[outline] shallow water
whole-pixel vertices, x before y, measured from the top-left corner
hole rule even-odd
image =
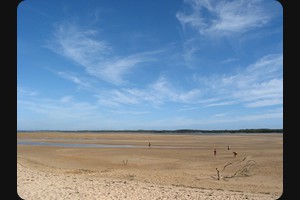
[[[50,142],[32,141],[27,140],[23,140],[21,141],[17,141],[17,145],[34,146],[49,146],[66,147],[70,147],[89,148],[149,148],[148,146],[148,145],[143,146],[135,145],[122,145],[104,144],[95,144],[77,143],[64,143]],[[166,146],[152,146],[150,148],[196,148],[194,147],[184,147]]]
[[[50,146],[67,147],[79,147],[102,148],[145,148],[145,146],[126,145],[119,145],[101,144],[92,144],[74,143],[61,143],[47,142],[29,141],[19,141],[18,140],[17,145],[21,145],[38,146]]]

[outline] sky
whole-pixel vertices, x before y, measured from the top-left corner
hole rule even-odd
[[[17,6],[17,130],[163,130],[194,129],[209,130],[232,129],[283,128],[283,10],[281,4],[274,0],[150,0],[71,0],[25,0]]]

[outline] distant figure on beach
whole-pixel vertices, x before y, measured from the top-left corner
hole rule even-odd
[[[237,152],[233,152],[235,158],[237,156]]]
[[[228,145],[228,150],[230,150],[230,145]]]
[[[149,149],[151,147],[151,143],[149,141],[148,147],[149,145]]]
[[[214,156],[216,156],[216,149],[214,149]]]

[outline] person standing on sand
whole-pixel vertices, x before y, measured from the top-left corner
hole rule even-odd
[[[228,150],[230,150],[230,145],[228,145]]]
[[[149,141],[148,147],[149,145],[149,149],[151,147],[151,143]]]
[[[214,149],[214,156],[216,156],[216,149]]]
[[[237,156],[237,152],[233,152],[235,158]]]

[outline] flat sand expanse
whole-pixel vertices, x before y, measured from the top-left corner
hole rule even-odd
[[[226,134],[204,135],[173,135],[134,133],[83,133],[36,132],[32,133],[17,133],[18,141],[30,141],[51,143],[120,145],[120,148],[115,146],[102,148],[89,147],[39,146],[17,145],[17,191],[20,197],[27,200],[44,199],[82,199],[173,199],[276,199],[280,197],[283,191],[283,134]],[[233,156],[233,151],[237,151],[237,157]],[[214,148],[218,152],[214,156]],[[230,144],[230,150],[226,149]],[[150,141],[151,147],[147,146]],[[219,171],[219,181],[217,171]]]

